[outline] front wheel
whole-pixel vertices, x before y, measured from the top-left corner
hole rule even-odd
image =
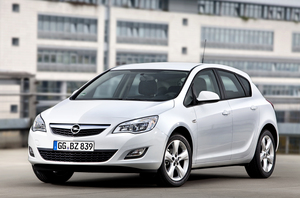
[[[189,143],[186,138],[181,135],[174,135],[170,137],[170,138],[167,144],[164,154],[164,158],[161,166],[158,171],[158,184],[164,186],[169,186],[178,187],[182,185],[186,182],[189,177],[191,170],[192,159],[191,150]]]
[[[266,178],[270,177],[273,172],[275,165],[276,160],[276,156],[274,140],[273,135],[268,130],[264,130],[259,139],[256,150],[255,154],[252,160],[249,164],[245,166],[245,168],[249,176],[253,178]]]
[[[74,172],[64,171],[51,171],[37,170],[33,165],[33,170],[37,178],[41,181],[47,183],[63,183],[70,179],[72,177],[73,173]]]

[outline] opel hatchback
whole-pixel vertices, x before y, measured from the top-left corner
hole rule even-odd
[[[87,83],[69,97],[55,106],[43,112],[37,116],[31,128],[28,141],[29,147],[29,160],[38,179],[44,182],[57,183],[65,182],[70,179],[74,172],[132,172],[139,173],[143,176],[153,174],[160,185],[169,186],[181,186],[188,180],[191,170],[201,168],[235,165],[240,165],[244,166],[249,176],[256,178],[268,178],[274,170],[278,145],[278,130],[273,106],[261,94],[248,75],[241,71],[224,65],[183,63],[150,63],[127,65],[116,67],[101,74]]]

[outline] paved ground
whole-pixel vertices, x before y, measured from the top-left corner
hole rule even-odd
[[[214,198],[219,197],[225,198],[230,197],[259,197],[257,198],[266,197],[295,198],[300,197],[300,155],[278,155],[276,169],[272,176],[268,179],[250,179],[247,175],[243,167],[231,167],[210,169],[194,170],[191,175],[189,181],[183,186],[179,188],[159,188],[153,182],[140,179],[138,174],[120,174],[88,173],[75,173],[71,179],[66,184],[62,185],[45,184],[39,181],[32,172],[31,167],[27,159],[27,149],[15,149],[11,150],[0,150],[0,198],[17,197],[46,197],[56,198],[97,197],[101,198],[108,197],[116,198],[123,197],[133,198],[150,197],[171,197],[169,198],[179,197],[184,198],[195,197],[199,198],[204,197]]]

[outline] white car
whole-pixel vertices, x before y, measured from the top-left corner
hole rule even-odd
[[[241,71],[224,65],[183,63],[147,63],[118,66],[101,74],[87,83],[68,98],[37,116],[30,131],[28,142],[29,146],[29,160],[37,177],[43,182],[58,183],[64,182],[71,178],[73,172],[135,172],[145,176],[155,174],[159,185],[181,186],[188,180],[191,169],[235,165],[244,165],[249,177],[260,178],[268,178],[274,170],[279,139],[275,114],[271,103],[266,100],[252,82],[249,76]]]

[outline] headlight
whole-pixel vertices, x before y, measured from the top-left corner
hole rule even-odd
[[[38,115],[37,115],[35,119],[32,127],[32,131],[39,131],[46,132],[46,128],[45,123],[42,118],[40,114]]]
[[[146,132],[152,130],[155,126],[158,120],[158,116],[150,116],[152,117],[147,117],[134,120],[122,123],[116,127],[116,128],[113,133],[141,133]]]

